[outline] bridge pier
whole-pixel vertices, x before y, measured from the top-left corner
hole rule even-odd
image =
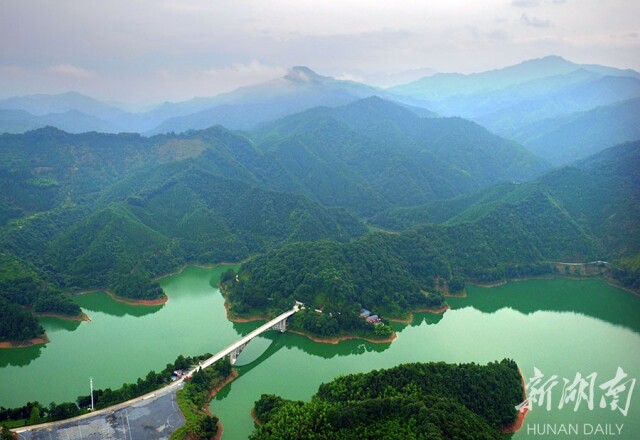
[[[241,353],[247,345],[254,338],[252,338],[230,351],[228,354],[231,365],[234,365],[237,359]],[[285,318],[277,322],[269,327],[268,330],[276,330],[282,333],[286,332],[287,326],[287,316]]]
[[[276,330],[282,333],[286,332],[287,326],[287,319],[284,319],[270,327],[271,330]]]
[[[241,353],[247,345],[249,341],[246,342],[233,350],[229,354],[230,365],[234,365],[237,359]]]
[[[270,330],[276,330],[282,333],[287,331],[287,319],[301,309],[297,302],[292,309],[275,318],[246,335],[238,341],[222,350],[205,361],[201,367],[205,368],[228,355],[231,365],[234,365],[239,356],[249,342],[264,332]],[[188,376],[192,376],[193,371],[188,374]]]

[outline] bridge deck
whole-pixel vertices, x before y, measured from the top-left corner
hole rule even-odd
[[[297,306],[292,309],[282,314],[259,327],[237,341],[215,354],[213,356],[206,360],[199,366],[188,372],[185,376],[190,376],[196,372],[198,368],[206,368],[231,353],[238,348],[247,343],[251,340],[280,322],[286,319],[298,311]]]

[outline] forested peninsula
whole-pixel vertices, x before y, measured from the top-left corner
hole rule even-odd
[[[482,366],[474,364],[419,363],[405,364],[389,369],[341,376],[321,386],[309,402],[291,401],[272,395],[263,395],[255,404],[254,413],[261,425],[251,436],[251,440],[274,439],[351,439],[357,438],[414,439],[502,439],[504,430],[510,428],[518,418],[515,406],[524,400],[523,382],[515,362],[507,359]]]

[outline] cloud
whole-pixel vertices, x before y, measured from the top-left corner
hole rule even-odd
[[[339,80],[349,81],[353,81],[357,82],[366,83],[367,79],[363,76],[347,72],[343,72],[343,73],[336,75],[335,78]]]
[[[535,7],[540,6],[543,2],[543,0],[512,0],[512,6],[525,8],[526,7]],[[544,0],[544,3],[549,4],[563,4],[567,2],[567,0]]]
[[[529,18],[529,16],[525,13],[524,12],[520,18],[520,22],[525,25],[537,28],[546,28],[550,27],[550,21],[548,20],[544,20],[537,17],[533,17]]]
[[[204,73],[208,76],[218,78],[235,78],[241,80],[249,79],[254,80],[264,80],[271,79],[282,76],[286,73],[286,69],[266,65],[256,60],[254,60],[249,63],[234,63],[225,67],[208,70]]]
[[[81,78],[86,78],[92,76],[92,72],[70,64],[58,64],[56,65],[50,66],[45,69],[47,72],[61,75],[74,77]]]
[[[541,2],[540,0],[512,0],[512,6],[519,7],[532,7],[539,6]]]
[[[222,93],[226,93],[238,88],[265,82],[284,76],[288,69],[276,65],[266,64],[258,60],[253,60],[245,63],[239,62],[218,66],[200,66],[190,65],[178,67],[169,64],[165,67],[159,68],[146,75],[144,88],[138,87],[137,92],[158,96],[158,99],[181,100],[196,96],[212,96]],[[157,95],[158,84],[162,85],[162,95]]]

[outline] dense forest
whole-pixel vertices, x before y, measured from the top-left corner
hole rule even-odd
[[[108,289],[120,296],[133,299],[153,299],[165,295],[153,278],[189,262],[211,263],[240,260],[279,244],[302,240],[331,239],[343,241],[365,232],[365,227],[352,215],[339,208],[326,208],[303,196],[278,192],[236,179],[246,177],[215,161],[218,157],[191,160],[208,148],[220,154],[234,141],[232,152],[243,155],[237,145],[252,146],[239,136],[218,128],[180,139],[158,136],[152,140],[135,135],[103,135],[92,133],[73,135],[48,128],[17,136],[0,135],[0,154],[4,162],[0,169],[0,204],[3,224],[0,228],[0,297],[38,312],[77,315],[81,309],[64,293],[96,288]],[[12,307],[2,307],[11,322],[29,320],[19,332],[14,326],[3,328],[2,339],[22,340],[40,336],[42,332],[36,321]]]
[[[329,328],[357,328],[351,316],[364,306],[389,317],[405,315],[412,308],[442,307],[441,281],[459,289],[463,279],[481,282],[548,273],[547,261],[612,261],[611,275],[628,288],[640,285],[638,226],[638,142],[613,147],[574,165],[539,176],[549,166],[513,142],[495,136],[478,125],[459,118],[441,118],[373,97],[335,108],[317,108],[270,123],[248,133],[231,132],[219,126],[200,131],[147,137],[131,134],[110,135],[94,133],[72,135],[50,127],[18,135],[0,135],[0,298],[36,312],[77,315],[81,310],[66,294],[100,287],[130,299],[155,299],[164,295],[154,278],[189,262],[210,263],[241,260],[261,255],[241,269],[238,285],[229,285],[229,298],[235,313],[283,309],[295,298],[331,313]],[[23,331],[4,329],[3,338],[20,340],[42,335],[33,318]],[[363,221],[401,234],[367,234]],[[15,308],[2,306],[7,316],[30,319]]]
[[[443,307],[444,301],[439,283],[453,283],[452,291],[461,290],[460,279],[488,283],[505,279],[548,274],[553,269],[546,261],[570,261],[576,259],[595,259],[598,254],[593,242],[585,233],[547,193],[535,191],[517,203],[502,205],[474,222],[455,225],[421,225],[398,234],[370,233],[349,243],[321,242],[288,245],[257,257],[242,265],[237,276],[227,276],[224,283],[231,310],[239,314],[268,309],[274,314],[290,307],[295,300],[331,313],[339,328],[346,331],[355,328],[361,308],[365,308],[389,317],[403,317],[412,309]]]
[[[455,438],[460,439],[502,439],[501,429],[513,424],[517,415],[515,408],[523,399],[522,381],[517,366],[512,360],[503,360],[483,366],[472,364],[419,363],[402,365],[389,369],[339,377],[321,386],[310,402],[290,401],[271,395],[264,395],[254,405],[255,416],[264,424],[252,435],[251,439],[346,439],[369,438],[402,439],[410,438],[421,439]]]
[[[640,142],[630,142],[607,149],[589,158],[550,172],[528,183],[498,185],[471,195],[464,195],[450,200],[436,201],[410,208],[395,208],[379,214],[369,221],[382,227],[395,230],[411,228],[426,223],[434,223],[461,230],[470,222],[483,222],[489,227],[490,220],[513,215],[512,207],[514,203],[549,215],[549,210],[539,211],[541,205],[531,196],[544,193],[550,202],[559,208],[555,215],[556,227],[552,221],[541,223],[537,233],[562,241],[569,237],[573,237],[583,244],[573,246],[575,253],[560,255],[556,252],[545,253],[544,260],[584,262],[595,260],[604,260],[611,263],[610,275],[623,286],[637,289],[640,285],[640,266],[637,261],[640,254],[640,192],[640,178],[637,172],[640,167]],[[522,236],[527,240],[522,245],[534,250],[540,248],[536,234]],[[557,250],[570,249],[572,245],[566,242],[561,246],[557,246]],[[493,227],[500,231],[500,226],[496,222]]]

